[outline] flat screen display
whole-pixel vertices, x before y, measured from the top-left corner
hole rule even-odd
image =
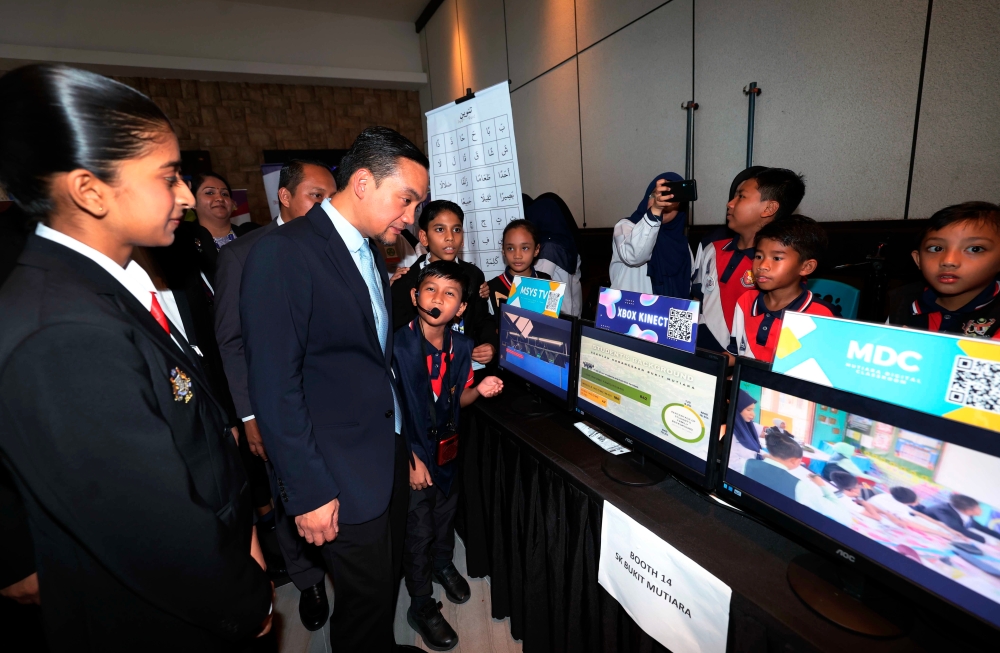
[[[585,326],[581,330],[577,407],[671,458],[702,474],[707,470],[713,425],[719,420],[716,414],[720,380],[718,362],[624,335]]]
[[[832,540],[838,546],[854,552],[996,626],[1000,626],[1000,436],[981,429],[766,372],[742,368],[731,417],[732,432],[723,483],[724,490],[762,502]]]
[[[563,401],[568,400],[573,325],[570,321],[551,317],[502,303],[501,308],[499,336],[499,359],[500,367],[513,373]]]

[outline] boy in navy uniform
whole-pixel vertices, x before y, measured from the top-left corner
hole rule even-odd
[[[798,214],[770,222],[757,233],[752,273],[758,289],[748,291],[740,297],[735,308],[729,353],[768,362],[773,361],[784,311],[789,310],[816,315],[834,316],[832,308],[803,286],[805,278],[814,272],[818,264],[818,259],[828,245],[824,230],[812,219]]]
[[[453,487],[456,465],[460,408],[470,404],[481,395],[491,397],[502,392],[503,383],[496,376],[486,376],[475,388],[472,367],[473,343],[469,338],[447,327],[465,311],[469,278],[457,262],[438,260],[420,269],[416,287],[411,290],[411,302],[417,313],[416,319],[396,332],[394,339],[394,354],[401,376],[405,419],[404,429],[411,451],[410,485],[411,489],[403,562],[406,585],[412,601],[406,619],[433,650],[449,650],[458,644],[458,636],[440,612],[442,606],[432,598],[432,580],[440,583],[452,603],[463,603],[470,598],[470,587],[453,564],[454,535],[453,528],[458,499],[457,488]]]
[[[425,206],[418,220],[420,242],[429,253],[418,258],[411,267],[398,269],[391,279],[393,307],[393,328],[397,330],[411,322],[417,314],[411,299],[411,292],[417,285],[417,279],[422,268],[438,260],[453,261],[459,264],[468,278],[467,288],[478,289],[485,281],[485,275],[477,266],[458,258],[464,243],[463,219],[465,213],[456,203],[445,200],[435,200]],[[490,362],[495,355],[495,325],[490,317],[486,300],[477,294],[469,297],[467,307],[460,320],[453,325],[453,329],[470,337],[475,345],[472,355],[476,370]]]
[[[805,188],[802,176],[786,169],[753,166],[740,173],[732,182],[726,216],[726,226],[714,232],[699,245],[695,259],[692,280],[692,297],[701,301],[699,346],[718,351],[724,350],[730,339],[736,303],[741,295],[755,286],[752,268],[755,237],[758,231],[773,220],[790,215],[795,211],[804,196]]]
[[[889,317],[889,322],[896,325],[979,338],[1000,339],[1000,280],[1000,206],[985,202],[968,202],[944,208],[933,215],[921,239],[919,248],[911,253],[927,284],[904,293]]]

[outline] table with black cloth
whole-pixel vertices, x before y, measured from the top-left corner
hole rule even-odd
[[[881,640],[855,635],[819,617],[795,596],[786,580],[787,563],[807,549],[764,525],[723,506],[671,478],[652,487],[628,487],[612,481],[600,469],[606,453],[572,426],[581,417],[561,412],[548,417],[524,418],[508,409],[519,393],[512,383],[499,398],[479,401],[464,412],[461,439],[460,507],[456,527],[466,546],[469,576],[490,577],[493,618],[510,618],[511,636],[522,641],[524,653],[638,652],[667,651],[643,631],[597,582],[603,503],[606,499],[732,588],[727,651],[754,653],[769,651],[835,651],[839,653],[964,650],[980,648],[952,628],[944,627],[935,612],[904,603],[905,610],[913,610],[913,627],[904,638]]]

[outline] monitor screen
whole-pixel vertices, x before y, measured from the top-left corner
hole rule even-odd
[[[563,401],[568,400],[573,325],[571,321],[552,317],[505,304],[501,304],[499,339],[499,361],[500,367],[513,373]]]
[[[581,330],[577,405],[578,409],[613,427],[671,460],[680,463],[701,476],[707,476],[714,432],[718,433],[723,361],[720,357],[709,358],[684,352],[636,338],[583,325]]]
[[[830,552],[852,561],[856,553],[875,565],[909,581],[996,626],[1000,626],[1000,438],[996,433],[765,371],[738,366],[730,413],[728,451],[722,486],[725,496],[777,511],[820,538]]]

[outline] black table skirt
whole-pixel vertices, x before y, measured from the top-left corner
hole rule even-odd
[[[524,653],[597,652],[641,653],[667,650],[643,632],[597,581],[603,502],[607,499],[733,588],[727,651],[743,653],[826,650],[848,653],[874,651],[955,650],[957,633],[932,630],[933,614],[918,618],[909,638],[878,640],[853,635],[815,615],[795,597],[784,578],[788,562],[806,549],[757,522],[714,503],[711,499],[670,479],[656,486],[641,488],[624,487],[608,479],[599,469],[605,453],[574,429],[572,414],[527,420],[505,410],[512,396],[477,402],[463,417],[460,459],[460,506],[456,527],[466,546],[469,576],[490,577],[493,618],[510,618],[511,636],[523,642]]]

